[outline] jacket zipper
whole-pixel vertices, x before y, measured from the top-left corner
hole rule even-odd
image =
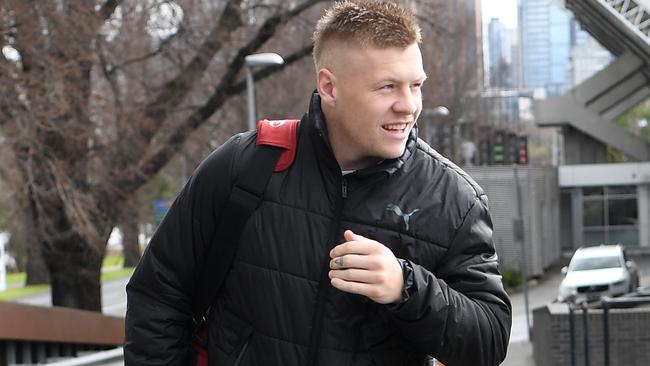
[[[310,340],[307,357],[307,366],[317,366],[317,360],[318,348],[320,344],[326,294],[330,286],[329,278],[328,274],[329,270],[329,256],[326,261],[326,265],[322,272],[317,297],[317,304],[312,320],[312,331],[310,336]],[[335,220],[330,232],[330,236],[328,242],[331,246],[330,250],[338,244],[334,242],[341,222],[341,216],[343,208],[343,203],[348,195],[348,183],[346,178],[342,176],[341,185],[341,196],[337,201],[337,205],[335,211]]]

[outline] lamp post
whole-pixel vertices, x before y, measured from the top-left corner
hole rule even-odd
[[[443,106],[437,106],[430,111],[431,115],[436,116],[446,117],[450,115],[450,112],[447,107]]]
[[[423,110],[422,114],[428,119],[430,119],[429,123],[425,126],[423,136],[425,141],[429,144],[433,146],[433,140],[434,121],[438,118],[445,118],[449,116],[450,112],[448,108],[444,106],[438,106],[431,109],[427,109]],[[437,150],[440,147],[434,146]]]
[[[279,55],[275,53],[260,53],[246,56],[245,59],[247,86],[248,117],[248,129],[252,130],[256,128],[256,111],[255,94],[253,74],[252,71],[255,67],[271,65],[280,65],[284,63],[284,59]]]

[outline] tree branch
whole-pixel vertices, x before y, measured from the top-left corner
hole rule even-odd
[[[233,32],[243,24],[239,12],[240,0],[229,0],[224,9],[218,22],[201,45],[195,56],[178,74],[174,79],[166,83],[156,98],[145,107],[145,117],[156,123],[148,123],[146,128],[142,133],[146,140],[150,139],[165,119],[170,111],[174,110],[182,101],[189,92],[194,84],[204,73],[215,54],[220,51],[224,43],[228,42]]]
[[[202,76],[205,71],[208,62],[227,40],[234,28],[232,24],[226,25],[234,14],[227,17],[227,13],[237,11],[234,9],[228,10],[228,4],[218,25],[213,31],[199,51],[195,59],[180,72],[177,78],[169,82],[154,102],[147,106],[145,116],[155,121],[150,130],[144,132],[144,137],[150,139],[170,111],[174,110],[182,101],[196,79]],[[278,27],[323,0],[306,0],[292,9],[276,14],[266,19],[253,38],[244,46],[240,49],[229,65],[217,88],[226,88],[233,83],[243,66],[247,55],[256,51],[274,35]],[[211,38],[220,36],[222,40],[214,42]],[[227,29],[219,31],[222,27],[222,21]],[[226,39],[218,32],[223,32],[227,35]],[[212,43],[219,48],[209,48]],[[241,25],[238,17],[236,25]],[[203,50],[207,48],[209,51]]]
[[[117,70],[123,69],[132,64],[142,62],[159,55],[165,51],[166,46],[170,44],[170,42],[178,37],[182,31],[182,27],[177,33],[163,40],[157,48],[153,51],[147,53],[141,56],[136,57],[132,59],[127,60],[117,65],[110,65],[107,71],[110,75],[114,74]]]
[[[262,68],[252,74],[255,81],[263,80],[282,69],[287,65],[289,65],[307,56],[311,55],[313,49],[313,45],[311,44],[306,46],[284,58],[285,61],[283,65],[277,66],[269,66]],[[225,93],[234,95],[243,92],[246,88],[246,80],[241,80],[226,89]]]
[[[37,72],[39,74],[33,78],[38,81],[44,70],[42,56],[39,59],[37,50],[43,49],[42,47],[45,42],[40,21],[40,15],[35,3],[17,0],[11,2],[15,16],[16,28],[15,42],[13,46],[20,54],[22,67],[24,73]]]
[[[291,19],[318,3],[325,0],[307,0],[292,9],[282,13],[277,14],[267,19],[259,29],[255,37],[250,40],[248,44],[241,48],[230,64],[226,72],[219,83],[217,89],[230,87],[235,81],[237,76],[244,65],[246,56],[255,52],[274,35],[278,27],[283,24],[289,19]]]
[[[233,85],[217,87],[212,95],[204,105],[186,119],[182,126],[178,128],[168,137],[163,142],[158,144],[161,148],[143,159],[139,165],[137,171],[139,175],[130,178],[126,186],[138,186],[145,181],[140,182],[143,178],[154,174],[162,168],[166,163],[179,149],[188,136],[204,124],[227,100],[241,92],[245,89],[245,81],[241,80]],[[277,66],[269,66],[259,70],[254,75],[255,80],[263,80],[283,70],[294,63],[311,54],[312,46],[311,44],[293,53],[285,58],[285,63]]]
[[[111,17],[115,10],[123,1],[124,0],[106,0],[106,1],[101,7],[98,12],[99,17],[102,21],[102,23],[106,21]]]
[[[140,123],[138,136],[121,141],[125,149],[116,146],[115,148],[133,151],[130,158],[136,164],[129,164],[129,171],[122,169],[120,174],[112,174],[113,181],[111,186],[120,187],[128,191],[134,191],[143,185],[167,163],[192,132],[204,124],[228,99],[234,95],[232,89],[237,81],[237,76],[243,67],[245,56],[258,49],[269,39],[274,35],[279,26],[323,0],[303,0],[300,4],[288,10],[272,16],[266,20],[258,30],[257,34],[246,44],[240,48],[237,54],[232,60],[211,96],[204,102],[202,106],[188,117],[182,125],[169,132],[165,132],[160,129],[165,119],[166,114],[177,109],[176,105],[180,103],[191,88],[193,83],[188,84],[188,80],[182,72],[177,78],[166,85],[165,89],[154,102],[145,108],[143,119]],[[300,58],[292,55],[287,58],[287,62],[282,66],[270,71],[268,75],[258,74],[262,77],[267,77],[296,61]],[[191,78],[201,76],[207,67],[207,59],[199,59],[204,56],[197,56],[198,60],[204,67]],[[208,48],[215,51],[214,45],[220,48],[223,43],[219,40],[208,39],[204,42],[214,42],[213,46],[209,47],[205,44],[200,48]],[[303,56],[309,53],[304,48],[297,52]],[[154,139],[154,135],[160,131],[161,136]],[[226,33],[233,32],[230,28]],[[217,28],[224,26],[219,24]]]

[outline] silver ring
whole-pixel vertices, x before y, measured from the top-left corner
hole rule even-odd
[[[341,256],[342,257],[337,257],[335,260],[335,262],[339,268],[343,268],[343,257]]]

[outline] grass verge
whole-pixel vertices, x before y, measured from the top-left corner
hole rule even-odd
[[[13,288],[0,292],[0,301],[9,301],[19,297],[25,296],[42,292],[49,291],[50,287],[49,285],[32,285],[28,286]]]
[[[21,284],[21,285],[25,283],[26,277],[26,273],[22,272],[18,273],[15,273],[7,274],[7,285],[10,286]]]
[[[23,286],[11,288],[0,292],[0,301],[10,301],[19,297],[50,291],[50,285],[31,285],[29,286]],[[102,283],[126,277],[130,277],[135,269],[133,268],[127,268],[121,269],[101,273],[101,279]],[[8,278],[8,284],[24,284],[25,278],[26,277],[24,273],[16,273],[7,276]]]

